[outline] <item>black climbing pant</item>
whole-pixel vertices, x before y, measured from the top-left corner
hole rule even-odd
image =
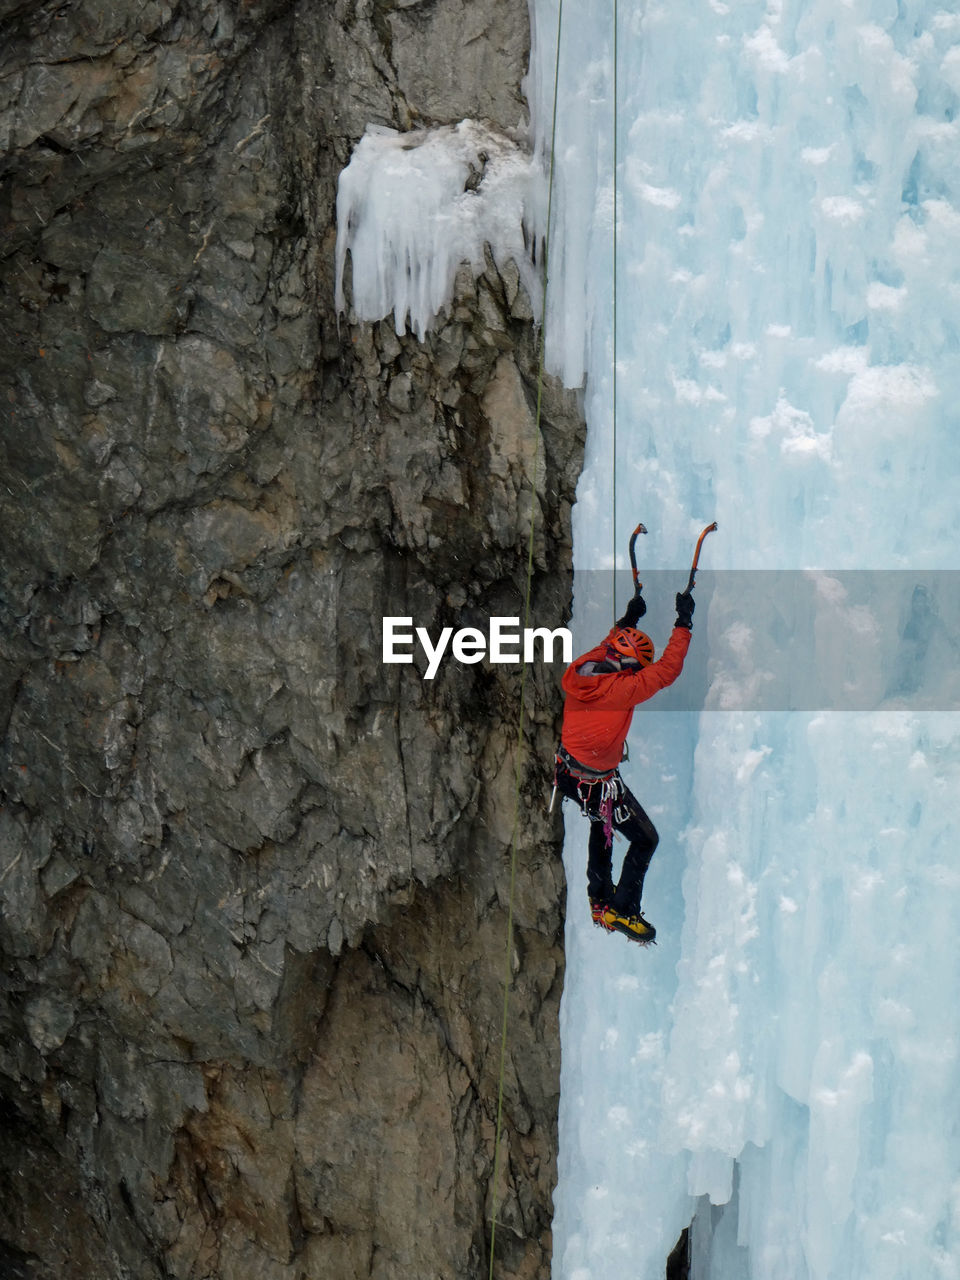
[[[588,847],[587,883],[590,900],[606,902],[623,915],[639,914],[645,875],[659,839],[656,829],[645,811],[623,782],[618,770],[606,781],[581,779],[570,772],[559,760],[556,769],[556,783],[562,795],[575,801],[591,822]],[[627,838],[629,846],[623,860],[619,882],[614,887],[612,875],[612,834],[608,837],[602,808],[605,786],[609,794],[611,826]]]

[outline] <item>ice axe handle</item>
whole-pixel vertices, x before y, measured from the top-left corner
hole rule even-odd
[[[639,534],[645,534],[648,532],[645,526],[640,522],[631,535],[629,546],[629,552],[635,593],[641,590],[642,586],[638,578],[638,570],[636,561],[635,548],[636,539]]]
[[[702,531],[698,539],[688,582],[686,588],[687,593],[691,591],[695,583],[695,576],[697,569],[702,545],[706,535],[718,529],[717,523],[713,522]]]

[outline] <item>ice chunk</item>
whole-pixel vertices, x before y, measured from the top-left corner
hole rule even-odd
[[[405,333],[407,323],[421,339],[440,311],[450,301],[458,268],[466,262],[476,274],[484,268],[484,246],[488,244],[499,268],[513,260],[536,312],[542,294],[531,252],[540,231],[543,179],[540,167],[511,140],[478,122],[465,120],[456,125],[403,133],[380,126],[369,126],[339,178],[337,202],[336,308],[342,314],[347,308],[344,280],[348,253],[352,263],[352,307],[358,319],[374,321],[393,313],[397,335]]]

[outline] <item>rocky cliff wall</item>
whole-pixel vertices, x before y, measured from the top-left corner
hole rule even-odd
[[[583,443],[576,404],[547,384],[538,465],[533,461],[536,348],[528,301],[510,272],[460,277],[455,305],[423,344],[384,325],[338,324],[332,308],[336,178],[368,121],[402,128],[475,116],[508,130],[520,122],[528,33],[524,0],[241,0],[0,3],[0,386],[0,538],[3,548],[0,600],[0,1272],[45,1280],[462,1277],[486,1274],[520,680],[518,667],[445,664],[435,681],[380,661],[380,616],[409,615],[434,630],[522,612],[530,497],[536,492],[534,618],[559,626],[569,597],[569,511]],[[547,1277],[555,1148],[563,895],[558,821],[543,812],[558,709],[556,673],[532,672],[525,716],[497,1275]]]

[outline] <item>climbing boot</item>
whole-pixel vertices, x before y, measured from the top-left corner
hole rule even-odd
[[[642,945],[649,945],[655,943],[656,929],[638,912],[632,915],[625,915],[609,905],[603,909],[601,918],[599,922],[606,930],[620,932],[636,941]]]

